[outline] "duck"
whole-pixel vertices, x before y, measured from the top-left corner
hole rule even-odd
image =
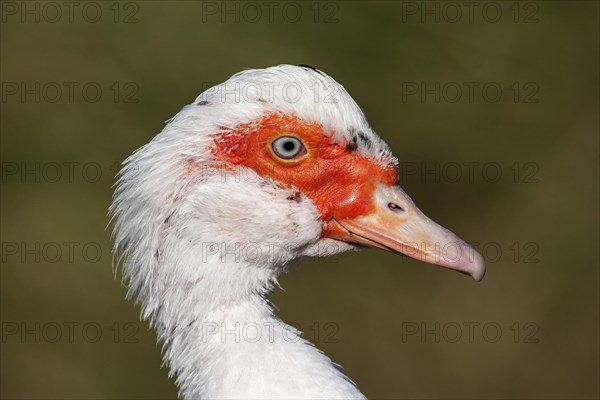
[[[278,278],[307,257],[324,257],[367,248],[378,248],[458,271],[480,281],[486,272],[483,257],[458,236],[429,219],[399,186],[398,161],[388,146],[370,126],[363,112],[341,84],[319,69],[305,65],[280,65],[262,69],[246,69],[205,91],[168,121],[161,132],[126,159],[119,173],[110,210],[113,232],[115,265],[120,267],[127,294],[139,306],[141,315],[156,332],[162,347],[163,359],[182,399],[361,399],[366,398],[339,366],[302,336],[302,332],[278,318],[267,296],[278,286]]]

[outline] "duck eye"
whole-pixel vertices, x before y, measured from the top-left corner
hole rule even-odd
[[[275,154],[279,157],[285,160],[289,160],[297,158],[307,153],[305,146],[299,139],[291,136],[284,136],[279,138],[272,142],[272,149]]]

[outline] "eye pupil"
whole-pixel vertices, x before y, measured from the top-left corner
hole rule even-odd
[[[296,144],[294,142],[290,141],[286,141],[283,145],[284,150],[292,152],[290,151],[292,151],[296,148]]]

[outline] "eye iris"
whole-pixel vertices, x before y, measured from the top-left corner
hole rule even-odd
[[[306,150],[302,142],[298,139],[294,137],[290,136],[283,136],[275,140],[272,144],[272,150],[278,157],[286,160],[290,160],[298,157],[306,153]]]

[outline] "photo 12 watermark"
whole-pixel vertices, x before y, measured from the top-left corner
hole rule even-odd
[[[1,259],[3,264],[9,263],[14,264],[37,264],[41,263],[58,264],[98,264],[102,259],[103,255],[110,254],[110,252],[105,251],[99,243],[92,241],[83,242],[77,241],[36,241],[32,242],[18,241],[3,241],[0,243],[1,251]]]
[[[104,165],[100,163],[91,161],[82,162],[80,161],[52,161],[46,162],[6,161],[0,162],[0,179],[3,184],[10,183],[19,183],[23,184],[32,183],[45,183],[49,184],[64,183],[70,184],[83,183],[97,183],[108,175],[112,179],[116,174],[118,166],[114,165]]]
[[[140,328],[140,322],[108,322],[84,321],[2,321],[0,328],[0,343],[64,343],[71,344],[80,343],[93,344],[101,342],[132,344],[140,343],[138,335]]]
[[[340,2],[335,1],[220,1],[201,1],[201,23],[265,23],[270,24],[283,23],[292,24],[302,22],[307,22],[317,24],[334,24],[339,22]]]
[[[400,1],[399,19],[402,23],[441,24],[496,24],[504,22],[531,24],[540,22],[540,3],[531,1]]]
[[[200,336],[203,343],[215,341],[222,343],[253,343],[264,342],[271,343],[283,341],[284,342],[294,343],[302,341],[305,337],[315,344],[322,343],[338,343],[339,339],[338,335],[340,330],[339,324],[332,322],[314,322],[309,324],[306,331],[302,332],[301,325],[296,323],[289,325],[280,321],[273,320],[263,321],[227,322],[194,321],[195,328],[200,330]]]
[[[400,83],[402,103],[438,104],[442,103],[475,104],[509,102],[517,104],[532,104],[539,103],[540,85],[534,81],[514,81],[509,83],[493,81],[418,81],[404,81]]]
[[[463,184],[488,184],[503,183],[526,184],[538,184],[541,180],[540,174],[541,168],[539,163],[531,160],[503,163],[491,161],[461,160],[457,161],[434,162],[428,161],[419,162],[403,161],[399,162],[398,167],[400,182],[440,183]]]
[[[536,344],[540,342],[540,326],[536,323],[531,321],[521,322],[502,323],[495,321],[448,321],[444,322],[438,321],[433,322],[419,321],[403,321],[401,325],[400,342],[404,344],[437,344],[444,343],[448,344],[463,343],[473,344],[477,343],[494,344],[504,342],[518,344]]]
[[[136,82],[128,81],[124,82],[116,81],[111,82],[79,81],[52,81],[48,82],[36,81],[31,82],[21,81],[1,81],[1,103],[56,104],[92,103],[109,102],[120,104],[139,103],[139,86]]]
[[[217,84],[214,82],[205,82],[201,85],[203,92],[195,105],[206,105],[212,102],[233,104],[246,103],[262,103],[271,104],[277,102],[291,103],[293,104],[302,101],[308,101],[316,104],[321,103],[338,103],[340,100],[340,94],[346,90],[341,85],[336,82],[330,82],[312,81],[307,87],[305,83],[298,82],[291,80],[287,82],[257,80],[248,82],[228,82]]]
[[[116,1],[1,1],[0,6],[0,21],[4,24],[25,24],[29,23],[44,24],[66,23],[71,24],[79,23],[94,24],[106,21],[116,24],[134,24],[139,22],[140,2],[124,1],[120,2]]]

